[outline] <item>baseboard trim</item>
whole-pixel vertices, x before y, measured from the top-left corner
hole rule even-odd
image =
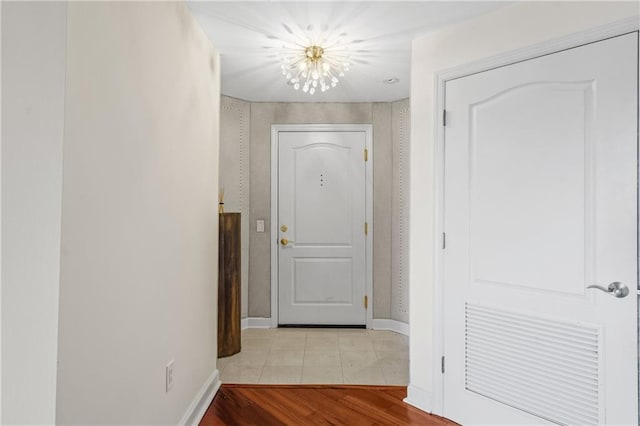
[[[257,317],[248,317],[241,320],[241,329],[256,328],[271,328],[271,318]]]
[[[388,319],[373,319],[372,329],[377,330],[388,330],[408,336],[409,336],[409,325],[405,323],[396,320]]]
[[[187,426],[198,425],[203,417],[221,385],[220,377],[217,368],[207,380],[190,405],[178,424]]]
[[[389,319],[373,319],[372,324],[372,328],[375,330],[388,330],[405,335],[409,336],[409,325],[400,321]],[[258,328],[271,328],[271,317],[248,317],[241,320],[241,329]]]
[[[418,387],[410,384],[407,388],[407,397],[403,400],[404,402],[428,413],[432,413],[433,409],[433,398],[432,393]]]

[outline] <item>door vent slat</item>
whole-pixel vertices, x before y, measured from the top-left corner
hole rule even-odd
[[[489,332],[485,329],[479,329],[473,325],[469,325],[469,330],[472,330],[475,337],[482,340],[489,345],[493,344],[498,347],[508,349],[512,349],[515,351],[524,351],[529,356],[533,353],[538,353],[543,356],[546,365],[547,357],[559,358],[558,363],[564,363],[574,367],[579,365],[589,369],[597,368],[597,365],[593,359],[581,357],[585,350],[580,351],[567,347],[566,350],[558,351],[559,348],[551,345],[525,339],[515,335],[506,336],[495,339],[495,333]]]
[[[600,329],[595,326],[537,317],[466,303],[465,308],[465,389],[557,424],[596,424],[600,423],[599,366]],[[532,348],[532,342],[539,342],[538,350]]]

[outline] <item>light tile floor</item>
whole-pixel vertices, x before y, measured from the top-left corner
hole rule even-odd
[[[359,329],[306,329],[280,328],[278,329],[248,329],[242,331],[242,351],[230,357],[217,359],[222,383],[255,384],[356,384],[379,385],[407,385],[409,374],[408,337],[389,331],[379,331]]]

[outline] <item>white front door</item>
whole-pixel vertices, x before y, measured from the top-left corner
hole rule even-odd
[[[366,324],[366,312],[364,304],[366,276],[365,195],[365,162],[364,155],[366,136],[364,131],[315,132],[294,131],[278,133],[278,276],[278,324],[283,325],[289,324],[360,325]]]
[[[638,424],[637,281],[637,67],[637,32],[446,82],[445,172],[444,327],[444,416],[464,424]],[[628,287],[629,293],[589,288],[596,285],[605,288],[612,286]]]

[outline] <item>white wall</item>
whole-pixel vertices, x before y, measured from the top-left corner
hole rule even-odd
[[[433,383],[438,373],[434,362],[441,354],[435,352],[435,343],[433,338],[434,316],[434,296],[436,249],[435,223],[437,206],[436,199],[434,126],[440,122],[435,107],[435,73],[464,64],[627,18],[638,16],[639,2],[618,3],[610,2],[523,2],[504,7],[491,13],[429,34],[412,42],[411,88],[411,111],[412,133],[410,171],[411,176],[410,203],[411,230],[410,245],[410,349],[411,365],[408,401],[426,410],[438,409],[441,389],[435,389]]]
[[[217,294],[217,227],[219,80],[219,57],[182,2],[71,2],[68,6],[68,28],[62,219],[62,247],[57,424],[178,424],[200,390],[216,372]],[[165,366],[171,359],[175,360],[173,389],[165,394]]]
[[[54,424],[55,417],[60,239],[65,73],[66,3],[26,3],[2,2],[2,221],[2,327],[2,414],[0,424]]]

